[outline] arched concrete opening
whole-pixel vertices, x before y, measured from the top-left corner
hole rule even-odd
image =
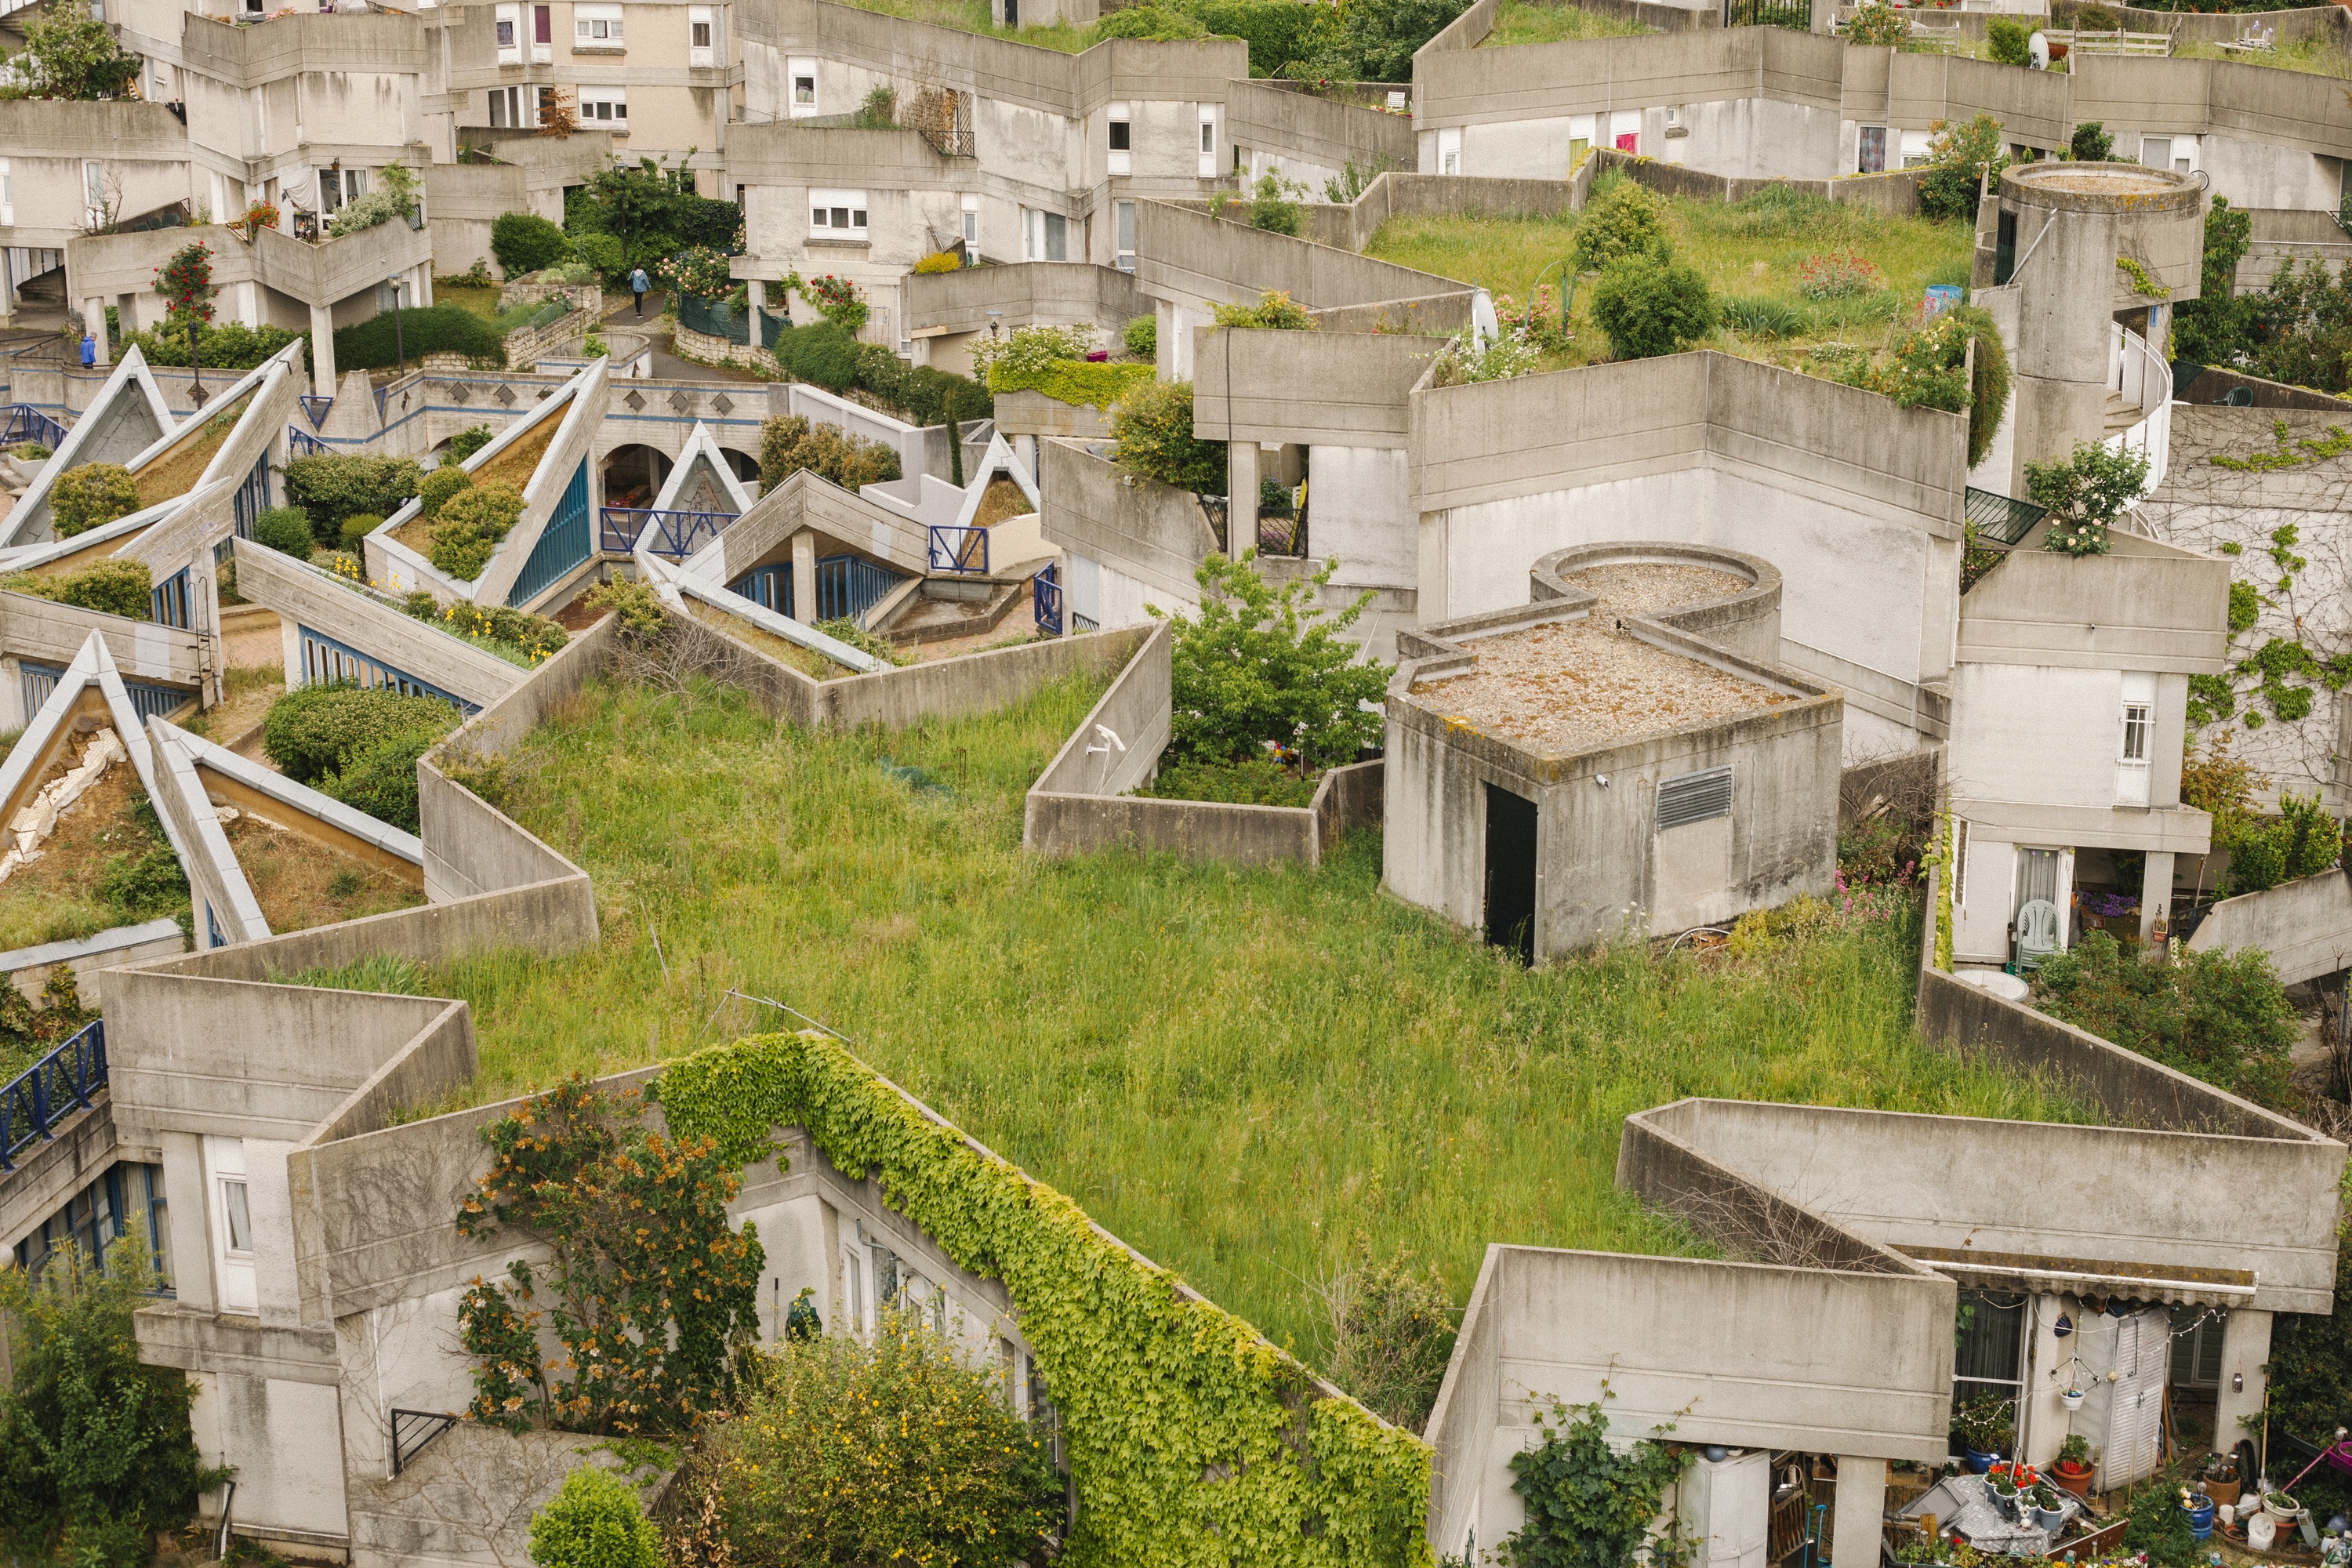
[[[652,446],[633,442],[615,447],[602,461],[605,506],[639,508],[651,507],[674,466],[671,458]]]
[[[756,484],[759,477],[760,468],[757,457],[731,447],[721,447],[721,451],[735,477],[748,484]]]

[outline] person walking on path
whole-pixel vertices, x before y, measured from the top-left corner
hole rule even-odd
[[[642,320],[645,298],[649,287],[649,279],[641,266],[634,270],[629,280],[630,287],[634,294],[636,318]]]

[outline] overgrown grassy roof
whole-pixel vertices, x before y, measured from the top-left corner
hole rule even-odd
[[[1021,850],[1022,793],[1097,695],[1075,679],[1003,713],[897,734],[813,732],[772,724],[732,692],[591,686],[507,764],[502,804],[593,876],[605,937],[598,951],[548,962],[509,953],[421,977],[425,987],[473,1001],[482,1061],[475,1100],[510,1095],[574,1070],[612,1071],[792,1021],[729,991],[779,1000],[844,1032],[861,1056],[1216,1300],[1313,1358],[1321,1343],[1314,1289],[1360,1233],[1383,1256],[1405,1247],[1437,1264],[1460,1301],[1490,1240],[1672,1252],[1691,1243],[1613,1189],[1620,1122],[1628,1112],[1687,1095],[1713,1095],[2051,1120],[2068,1112],[2041,1092],[1923,1047],[1910,1026],[1916,928],[1910,920],[1840,922],[1750,959],[1652,957],[1644,945],[1530,973],[1443,922],[1381,895],[1378,836],[1359,835],[1325,870],[1243,870],[1115,854],[1056,862]]]

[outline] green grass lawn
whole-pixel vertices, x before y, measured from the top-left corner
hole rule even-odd
[[[434,286],[434,303],[457,305],[488,321],[496,321],[499,316],[498,300],[501,286],[496,282],[481,285],[436,279]]]
[[[1306,1355],[1319,1353],[1312,1289],[1360,1233],[1383,1256],[1403,1247],[1439,1266],[1457,1301],[1465,1298],[1490,1240],[1668,1252],[1689,1242],[1613,1189],[1620,1122],[1628,1112],[1692,1094],[2057,1120],[2068,1108],[2040,1091],[1922,1047],[1910,1026],[1916,924],[1907,917],[1822,931],[1759,956],[1653,957],[1644,945],[1533,973],[1379,891],[1380,837],[1359,834],[1326,868],[1242,870],[1115,854],[1051,862],[1020,849],[1023,792],[1097,694],[1076,679],[1002,714],[896,734],[816,732],[772,724],[730,693],[593,687],[527,741],[501,799],[594,878],[604,937],[599,950],[567,959],[489,956],[423,979],[475,1005],[481,1065],[477,1102],[545,1085],[570,1070],[617,1070],[790,1021],[726,996],[730,987],[784,1002],[846,1034],[865,1058],[1002,1153],[1072,1194],[1097,1220]],[[934,787],[913,787],[885,772],[885,763],[927,770]]]
[[[1528,0],[1504,0],[1496,13],[1494,28],[1479,47],[1499,47],[1646,35],[1657,30],[1642,24],[1622,20],[1569,5],[1542,4]]]
[[[1073,53],[1080,52],[1098,41],[1094,29],[1060,22],[1010,29],[993,22],[989,0],[845,0],[858,8],[968,32]]]

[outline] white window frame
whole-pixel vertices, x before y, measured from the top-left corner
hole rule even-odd
[[[1204,179],[1214,178],[1217,174],[1218,109],[1215,105],[1202,104],[1198,108],[1199,146],[1198,176]]]
[[[490,102],[489,123],[494,127],[530,129],[539,124],[537,89],[520,86],[488,89]]]
[[[531,5],[526,7],[530,29],[528,42],[531,62],[537,64],[551,63],[552,55],[553,24],[551,5]],[[549,39],[543,43],[539,40],[537,24],[541,11],[548,13],[549,26]]]
[[[2153,673],[2127,671],[2122,674],[2118,718],[2116,786],[2117,805],[2146,807],[2151,801],[2152,758],[2155,752],[2156,684]]]
[[[575,4],[571,10],[573,26],[572,49],[576,52],[625,52],[623,11],[621,5],[605,4]]]
[[[1896,130],[1890,126],[1889,132],[1895,168],[1905,169],[1924,166],[1930,153],[1931,132],[1917,130]]]
[[[1864,124],[1857,127],[1856,174],[1885,173],[1890,150],[1900,165],[1900,139],[1898,134],[1887,126]],[[1879,138],[1879,168],[1874,171],[1864,166],[1863,150],[1864,140],[1874,131]]]
[[[809,193],[811,239],[866,241],[869,237],[867,193],[863,190],[812,188]]]
[[[1114,264],[1118,269],[1131,273],[1136,270],[1136,257],[1137,204],[1131,200],[1118,200],[1113,203]]]
[[[206,1135],[203,1142],[217,1310],[229,1313],[257,1314],[257,1282],[253,1245],[250,1183],[242,1139]],[[241,1217],[245,1247],[236,1247],[232,1221]],[[232,1205],[241,1199],[242,1215],[235,1215]]]
[[[1061,261],[1069,259],[1069,250],[1071,222],[1065,215],[1039,208],[1023,208],[1024,259],[1035,261],[1051,260]],[[1060,230],[1060,256],[1054,256],[1053,232],[1057,225]]]
[[[626,128],[628,121],[625,87],[583,87],[579,89],[577,119],[582,129]],[[609,109],[609,113],[593,113],[591,107],[597,109]]]
[[[1461,165],[1463,135],[1460,128],[1442,128],[1436,133],[1437,174],[1445,175],[1459,175],[1462,171]]]
[[[500,4],[495,6],[493,20],[497,63],[502,66],[522,64],[522,43],[524,24],[523,8],[520,4]]]
[[[1128,103],[1113,103],[1108,107],[1107,123],[1108,174],[1115,177],[1130,175],[1132,172],[1133,121],[1130,107]],[[1125,147],[1118,144],[1123,140],[1128,143]]]
[[[710,68],[718,62],[718,9],[712,5],[688,5],[688,44],[690,68]],[[701,28],[701,42],[696,43],[696,28]]]
[[[963,195],[961,199],[961,233],[964,243],[968,265],[974,263],[979,256],[979,202],[976,195]]]
[[[821,100],[823,97],[818,60],[814,58],[793,58],[787,61],[785,97],[788,118],[813,117],[822,112]],[[805,102],[799,97],[802,82],[807,83],[808,96]]]
[[[2194,135],[2143,135],[2140,145],[2140,160],[2143,164],[2168,168],[2181,173],[2193,173],[2197,170],[2200,138]],[[2160,163],[2151,151],[2152,144],[2164,148]]]
[[[10,160],[0,156],[0,226],[14,226],[12,171]]]

